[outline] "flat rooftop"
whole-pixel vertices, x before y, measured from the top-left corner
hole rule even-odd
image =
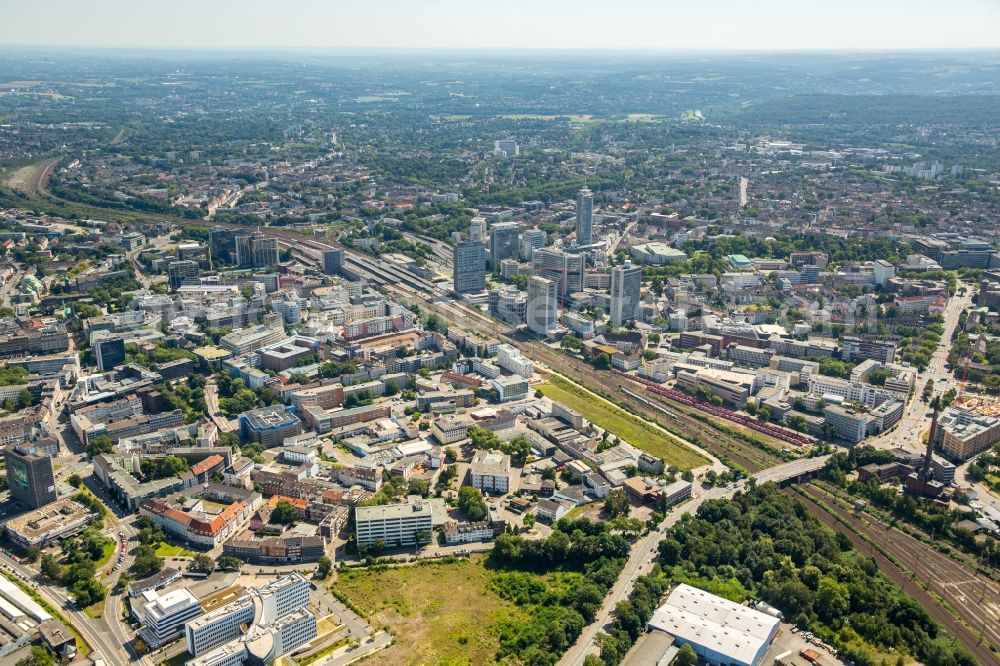
[[[748,664],[753,663],[763,647],[767,645],[780,623],[780,619],[685,584],[680,584],[670,594],[666,602],[656,610],[648,625],[652,628],[663,631],[675,637],[704,647],[726,657],[732,662]]]
[[[61,499],[8,521],[7,527],[25,536],[31,541],[35,541],[49,534],[56,533],[69,527],[80,520],[88,520],[91,514],[90,510],[74,500],[68,499]]]

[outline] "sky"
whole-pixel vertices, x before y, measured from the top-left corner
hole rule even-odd
[[[968,48],[1000,48],[1000,0],[158,0],[0,0],[0,45],[199,48],[327,48],[331,49],[450,48],[701,50],[917,50]]]

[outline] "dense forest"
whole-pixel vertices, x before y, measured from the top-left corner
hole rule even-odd
[[[711,500],[702,505],[694,517],[685,516],[670,530],[660,545],[659,571],[639,585],[630,600],[618,604],[613,630],[602,638],[601,664],[618,664],[644,627],[659,601],[658,591],[665,590],[665,583],[687,582],[740,603],[748,598],[762,599],[781,610],[789,621],[809,630],[838,647],[842,654],[863,666],[878,663],[874,656],[890,652],[912,656],[929,666],[971,666],[977,662],[953,638],[945,634],[920,605],[880,574],[874,560],[854,550],[846,537],[835,533],[808,514],[805,507],[769,484],[727,500]]]

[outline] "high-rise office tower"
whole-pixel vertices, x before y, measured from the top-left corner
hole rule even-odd
[[[220,227],[216,227],[211,230],[209,234],[210,256],[213,261],[230,262],[235,261],[236,243],[236,236],[245,235],[241,230],[237,230]]]
[[[546,232],[539,229],[530,229],[521,234],[519,244],[519,257],[524,260],[531,260],[533,251],[545,247],[546,237]]]
[[[11,499],[19,501],[33,508],[38,508],[57,500],[52,460],[49,455],[38,450],[30,444],[22,443],[5,449],[4,454]]]
[[[549,336],[555,331],[558,314],[558,284],[554,281],[538,276],[531,276],[528,281],[528,294],[525,315],[526,322],[529,330],[540,335]]]
[[[326,275],[336,275],[340,273],[343,263],[344,250],[341,248],[337,248],[324,251],[322,256],[323,260],[323,270]]]
[[[95,340],[92,346],[95,353],[98,367],[102,372],[108,371],[119,365],[124,364],[126,360],[125,342],[123,337]]]
[[[197,278],[200,271],[200,267],[199,262],[188,260],[170,262],[167,267],[168,279],[168,283],[171,288],[175,289],[188,282],[197,282]]]
[[[487,223],[484,217],[477,216],[470,220],[469,227],[469,240],[479,242],[483,242],[486,237],[486,233]]]
[[[592,241],[593,201],[593,192],[585,187],[578,191],[576,215],[576,245],[590,245]]]
[[[461,293],[469,293],[482,291],[485,287],[485,247],[481,241],[462,241],[453,247],[453,275],[454,291]]]
[[[543,248],[534,251],[532,255],[533,271],[535,275],[554,281],[557,285],[557,292],[560,302],[564,302],[570,294],[583,291],[585,280],[584,274],[587,256],[583,253],[574,254],[565,252],[555,248]]]
[[[490,228],[490,269],[498,267],[503,259],[516,259],[518,255],[519,225],[515,222],[503,222],[494,224]]]
[[[635,319],[640,300],[641,278],[642,271],[640,266],[632,266],[629,261],[625,261],[623,266],[617,266],[612,269],[611,284],[611,321],[614,326],[620,326],[627,322]]]
[[[254,268],[276,266],[279,262],[278,238],[267,237],[260,232],[249,235],[237,236],[235,244],[236,264],[241,267]]]

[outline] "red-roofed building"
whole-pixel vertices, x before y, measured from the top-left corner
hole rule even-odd
[[[214,454],[192,466],[190,471],[196,478],[199,483],[204,483],[216,472],[221,472],[225,465],[225,459],[220,454]]]

